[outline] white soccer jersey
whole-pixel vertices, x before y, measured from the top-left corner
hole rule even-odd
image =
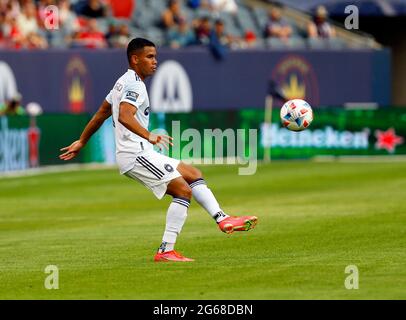
[[[106,101],[112,105],[113,124],[115,132],[116,154],[117,163],[122,174],[133,168],[136,160],[137,154],[143,151],[152,149],[153,147],[151,143],[127,129],[118,121],[119,113],[119,107],[121,102],[126,102],[136,107],[137,111],[134,116],[137,121],[148,131],[150,108],[148,94],[144,83],[134,70],[129,69],[125,74],[118,79],[110,93],[106,97]]]

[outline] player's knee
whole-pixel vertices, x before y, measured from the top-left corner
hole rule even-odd
[[[177,196],[180,197],[185,198],[190,200],[192,197],[192,189],[187,185],[182,185],[182,186],[178,188],[177,192]]]
[[[198,169],[194,167],[193,166],[191,171],[192,177],[192,179],[195,180],[201,178],[202,178],[202,172]]]

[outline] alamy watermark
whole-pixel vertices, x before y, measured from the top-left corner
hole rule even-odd
[[[349,14],[346,18],[344,22],[344,25],[346,29],[351,30],[355,29],[358,30],[359,28],[359,10],[357,6],[355,5],[349,5],[345,7],[345,13],[348,14]]]
[[[204,129],[202,134],[197,129],[191,128],[186,129],[181,132],[181,128],[180,121],[172,121],[171,135],[173,139],[172,156],[186,163],[193,164],[239,164],[238,175],[254,175],[257,169],[257,129],[233,129],[229,128],[224,130],[218,129]],[[151,132],[158,134],[164,134],[169,135],[167,131],[162,129],[156,129]]]
[[[348,274],[349,274],[346,278],[344,282],[344,285],[347,290],[358,289],[359,289],[359,271],[357,266],[355,265],[348,265],[345,269],[345,273]]]
[[[44,274],[49,274],[45,279],[44,283],[44,287],[49,290],[55,289],[59,289],[59,270],[57,266],[55,265],[47,265],[44,271],[46,273]]]
[[[57,6],[53,5],[50,5],[45,8],[45,15],[43,19],[44,21],[44,27],[48,30],[58,30],[59,28],[59,10]]]

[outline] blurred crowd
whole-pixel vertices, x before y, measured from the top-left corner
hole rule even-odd
[[[0,48],[27,49],[45,49],[51,47],[86,47],[91,48],[114,47],[126,44],[129,34],[126,25],[115,26],[106,33],[102,32],[97,22],[97,18],[111,16],[114,14],[114,3],[118,3],[123,0],[112,0],[108,1],[92,0],[82,2],[74,8],[69,0],[0,0]],[[53,13],[57,11],[57,16]]]
[[[23,49],[74,48],[78,47],[93,48],[124,48],[132,37],[138,36],[137,30],[134,12],[144,8],[137,6],[137,0],[0,0],[0,48]],[[174,49],[194,45],[207,45],[212,49],[213,53],[221,57],[227,49],[256,47],[261,45],[261,40],[274,39],[289,44],[293,34],[291,25],[284,18],[280,9],[276,7],[270,10],[264,30],[259,34],[253,30],[246,30],[241,34],[229,32],[222,17],[222,12],[232,17],[237,15],[239,8],[235,0],[182,0],[190,12],[200,10],[207,14],[193,17],[188,16],[187,12],[183,12],[180,0],[167,0],[156,25],[161,30],[165,37],[163,45],[169,46]],[[326,38],[335,36],[334,28],[327,21],[328,14],[324,7],[319,7],[316,11],[313,19],[306,30],[308,38]],[[57,20],[53,14],[52,8],[56,8],[58,13]]]
[[[225,48],[242,48],[263,47],[266,42],[270,43],[274,40],[278,41],[286,47],[293,46],[298,39],[304,43],[304,39],[329,39],[335,37],[335,29],[328,21],[328,13],[324,6],[319,6],[315,11],[312,19],[308,24],[305,31],[297,32],[293,32],[294,26],[283,17],[281,8],[277,6],[273,6],[269,11],[267,15],[266,22],[258,34],[254,29],[247,29],[241,34],[228,32],[224,22],[221,18],[221,13],[226,13],[232,16],[237,16],[239,8],[237,4],[234,0],[188,0],[188,6],[194,9],[198,8],[207,10],[208,15],[193,20],[188,24],[189,19],[182,11],[178,0],[169,0],[167,8],[162,14],[161,19],[162,26],[167,32],[167,43],[173,48],[177,48],[195,44],[207,44],[217,53],[221,56]]]
[[[252,46],[253,42],[252,33],[248,33],[244,37],[226,32],[225,24],[220,17],[220,12],[225,12],[235,16],[239,8],[234,0],[188,0],[187,5],[193,9],[204,9],[207,14],[195,19],[190,19],[181,9],[179,0],[168,0],[167,7],[161,15],[161,26],[166,32],[168,45],[173,48],[183,47],[193,45],[208,45],[219,54],[225,48],[243,48]]]

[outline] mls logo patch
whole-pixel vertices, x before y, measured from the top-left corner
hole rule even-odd
[[[122,84],[117,82],[114,88],[115,89],[118,91],[121,91],[123,89],[123,85]]]
[[[126,94],[126,98],[132,101],[136,102],[137,98],[138,98],[139,94],[133,91],[128,91]]]

